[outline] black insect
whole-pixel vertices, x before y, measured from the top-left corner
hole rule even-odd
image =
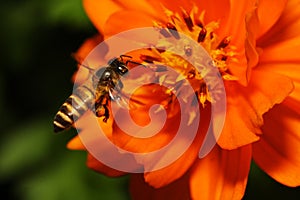
[[[109,119],[109,115],[108,104],[110,100],[114,100],[120,97],[113,95],[122,91],[123,85],[120,79],[123,76],[128,72],[128,63],[140,64],[130,60],[133,57],[125,55],[121,55],[120,57],[111,59],[105,67],[101,67],[100,69],[96,71],[86,66],[92,73],[92,77],[75,89],[72,95],[70,95],[60,108],[54,118],[54,131],[59,132],[65,130],[69,128],[74,124],[75,120],[79,119],[87,110],[94,110],[97,117],[103,117],[103,121],[105,122]],[[128,60],[124,61],[124,57],[129,58]]]

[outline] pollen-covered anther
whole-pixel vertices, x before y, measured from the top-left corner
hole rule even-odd
[[[153,23],[153,27],[157,29],[157,31],[158,29],[160,34],[161,34],[166,38],[168,38],[172,36],[164,26],[159,23],[158,23],[154,21]]]
[[[193,28],[194,24],[190,16],[187,12],[186,10],[182,9],[182,15],[186,25],[188,27],[189,31],[193,31]]]
[[[211,21],[207,23],[204,23],[205,10],[199,13],[197,9],[194,9],[188,12],[181,7],[181,13],[176,13],[167,9],[166,8],[167,19],[163,22],[157,22],[160,31],[163,31],[165,35],[179,39],[179,32],[188,35],[200,44],[212,58],[214,65],[220,73],[220,76],[225,80],[233,81],[238,80],[237,77],[233,76],[229,70],[229,65],[234,62],[237,62],[236,54],[236,47],[231,44],[231,36],[220,38],[217,30],[219,29],[220,25],[218,21]],[[193,67],[181,57],[176,56],[167,51],[163,52],[158,52],[157,49],[154,53],[162,58],[160,62],[175,69],[182,74],[184,78],[192,82],[194,90],[196,91],[197,101],[205,107],[206,102],[211,102],[216,99],[211,98],[207,85],[203,82],[203,78],[206,76],[205,67],[198,72],[193,71]],[[198,56],[196,51],[184,42],[183,41],[180,47],[186,57],[193,58],[193,56]],[[153,60],[144,58],[145,61],[151,62],[157,65]],[[163,40],[157,46],[165,45]],[[175,82],[182,80],[180,79],[176,79]],[[181,76],[177,77],[181,79]]]
[[[176,27],[171,23],[169,21],[166,25],[167,28],[172,35],[177,39],[181,38],[180,37]]]
[[[164,37],[168,38],[173,36],[166,30],[168,29],[162,28],[160,30],[160,35],[161,33]]]
[[[221,55],[221,60],[223,61],[225,61],[229,58],[227,56],[223,55]]]
[[[140,54],[140,59],[145,62],[149,63],[153,63],[155,61],[159,62],[162,60],[159,58],[147,55],[142,54],[141,56]]]
[[[199,33],[197,41],[199,42],[203,42],[205,40],[207,33],[207,31],[204,26]]]
[[[196,19],[195,18],[195,23],[198,27],[203,28],[204,28],[204,25],[203,24],[200,20]]]
[[[231,40],[231,37],[225,37],[219,44],[217,47],[217,49],[221,49],[227,47],[229,44]]]

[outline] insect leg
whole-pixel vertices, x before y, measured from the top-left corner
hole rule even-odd
[[[109,111],[108,106],[107,108],[108,102],[107,97],[100,97],[100,99],[96,102],[95,103],[95,115],[98,117],[104,117],[103,120],[103,122],[107,122],[107,121],[109,117]]]
[[[109,111],[107,107],[107,104],[104,104],[103,107],[105,111],[104,110],[104,115],[103,122],[107,122],[107,121],[109,118]]]

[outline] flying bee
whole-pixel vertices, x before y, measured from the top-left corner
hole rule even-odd
[[[114,58],[109,61],[106,67],[102,67],[96,71],[86,66],[92,73],[92,78],[90,78],[81,85],[77,87],[74,91],[72,95],[70,95],[60,108],[54,118],[54,132],[59,132],[67,129],[71,127],[77,119],[81,117],[87,110],[95,108],[95,115],[98,117],[103,117],[103,121],[105,122],[108,120],[109,116],[108,104],[110,100],[115,100],[119,98],[119,97],[113,94],[121,92],[123,85],[120,79],[123,76],[128,72],[127,63],[132,63],[140,65],[140,64],[130,60],[133,57],[125,55],[122,55],[118,58]],[[126,57],[130,59],[126,61],[122,59]]]

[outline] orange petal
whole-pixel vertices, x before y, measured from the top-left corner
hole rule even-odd
[[[123,11],[116,12],[109,17],[106,22],[104,26],[103,33],[106,37],[111,36],[120,32],[136,28],[151,27],[153,27],[153,22],[154,18],[151,17],[151,16],[139,11],[133,11],[121,10]]]
[[[266,62],[268,63],[263,63],[259,65],[259,69],[265,70],[272,71],[272,73],[277,73],[285,76],[290,78],[293,82],[294,86],[294,90],[293,91],[289,96],[299,101],[300,101],[300,80],[299,76],[300,72],[300,62],[273,62]]]
[[[188,149],[184,152],[179,146],[186,141],[178,141],[179,145],[172,152],[173,154],[178,152],[183,153],[180,158],[166,167],[153,172],[153,168],[164,162],[164,155],[158,158],[154,158],[157,165],[153,166],[153,157],[144,158],[141,162],[143,162],[145,170],[148,171],[144,176],[147,183],[156,188],[161,187],[170,183],[181,177],[190,167],[198,155],[199,150],[208,127],[210,116],[210,108],[208,104],[207,109],[201,110],[201,116],[206,116],[201,118],[197,135]],[[177,133],[180,122],[180,112],[176,112],[172,115],[173,110],[171,110],[171,117],[168,117],[161,131],[154,136],[147,138],[136,138],[125,134],[123,130],[121,130],[117,124],[114,124],[113,129],[114,130],[113,137],[113,141],[120,147],[129,151],[138,152],[148,152],[160,149],[169,143],[170,141]],[[155,85],[142,86],[141,92],[138,91],[134,98],[139,97],[139,100],[148,97],[141,102],[146,102],[145,106],[140,110],[135,110],[132,114],[132,119],[141,125],[145,125],[145,123],[149,122],[149,118],[146,116],[148,113],[147,107],[150,107],[154,103],[158,103],[162,100],[166,99],[166,95],[158,93],[154,94],[150,91],[156,88]],[[196,126],[195,121],[189,126]],[[176,102],[173,102],[175,108],[176,110]],[[137,156],[136,159],[141,158]]]
[[[222,25],[227,23],[229,13],[230,9],[230,0],[212,0],[208,1],[196,1],[195,3],[199,9],[199,12],[204,11],[205,11],[205,23],[208,23],[212,21],[216,21],[220,22],[221,26],[221,30],[222,29]],[[220,35],[221,37],[223,36],[224,37],[227,35]],[[222,34],[222,31],[219,32]],[[225,34],[224,31],[223,34]]]
[[[112,127],[113,117],[110,117],[106,123],[102,121],[102,118],[98,118],[91,112],[89,111],[76,122],[75,121],[76,128],[80,130],[78,135],[89,153],[95,158],[99,161],[93,159],[87,161],[91,161],[91,163],[88,162],[88,166],[94,169],[102,172],[101,169],[107,170],[109,171],[103,171],[103,173],[110,174],[114,174],[115,170],[110,170],[112,167],[118,171],[135,170],[141,167],[135,163],[132,156],[122,152],[118,151],[115,146],[111,143],[112,131]],[[110,167],[102,166],[104,164]]]
[[[73,75],[72,80],[73,82],[77,84],[81,84],[87,79],[89,74],[89,70],[87,68],[83,67],[82,68],[79,64],[88,65],[88,67],[93,68],[93,66],[90,66],[89,63],[82,63],[84,60],[93,49],[103,41],[103,37],[101,35],[97,35],[95,36],[90,38],[84,41],[84,42],[74,55],[75,55],[75,59],[77,59],[79,70]],[[98,52],[103,54],[97,57],[100,59],[105,57],[106,52]]]
[[[109,167],[105,165],[100,162],[90,154],[88,154],[87,159],[87,166],[92,169],[105,175],[112,177],[116,177],[121,176],[127,174],[124,172],[122,172],[115,169]]]
[[[191,192],[192,199],[196,200],[205,199],[227,199],[229,200],[240,199],[243,197],[246,186],[251,160],[251,147],[252,146],[248,145],[235,150],[223,150],[216,145],[212,152],[202,159],[197,161],[191,170],[190,184]]]
[[[153,199],[157,200],[176,199],[180,200],[191,199],[189,193],[188,174],[185,175],[179,179],[162,188],[156,189],[150,186],[145,182],[142,174],[133,174],[132,176],[131,174],[130,185],[130,190],[131,196],[133,200],[153,200]]]
[[[277,181],[285,185],[294,187],[296,186],[300,186],[300,137],[299,133],[300,127],[300,102],[288,98],[281,104],[276,106],[267,113],[264,117],[265,122],[262,128],[264,134],[261,137],[260,141],[253,145],[253,157],[258,166]]]
[[[151,85],[144,85],[136,90],[131,98],[143,103],[140,105],[138,105],[129,111],[130,112],[130,116],[127,116],[127,111],[124,109],[120,109],[116,114],[122,121],[113,124],[113,140],[116,145],[128,151],[135,152],[144,153],[153,151],[159,149],[163,146],[167,144],[175,135],[179,125],[180,121],[180,113],[178,109],[178,103],[174,102],[175,106],[166,110],[167,114],[167,120],[160,131],[153,136],[149,137],[145,136],[145,138],[141,137],[134,137],[125,133],[122,129],[123,126],[126,126],[133,135],[137,130],[133,128],[128,120],[129,117],[133,120],[133,122],[142,127],[142,128],[147,125],[153,128],[150,130],[155,130],[157,125],[154,121],[150,121],[149,112],[150,107],[155,104],[159,104],[169,98],[169,96],[165,94],[166,89],[158,85],[149,84]]]
[[[293,39],[286,40],[276,43],[265,48],[263,48],[263,51],[260,59],[262,63],[281,62],[300,62],[300,58],[298,52],[300,48],[300,35],[299,33],[299,37],[291,38]]]
[[[258,44],[259,46],[266,47],[276,43],[285,41],[291,39],[295,37],[299,37],[300,19],[300,5],[298,0],[289,0],[287,3],[285,8],[280,17],[274,26],[264,35],[259,39]],[[276,2],[278,1],[274,1],[274,3]]]
[[[257,32],[257,28],[259,24],[258,14],[256,9],[253,11],[246,15],[246,24],[247,36],[245,40],[245,53],[247,60],[247,67],[248,65],[247,75],[248,81],[250,78],[251,68],[252,68],[256,66],[258,62],[258,53],[256,49],[256,44]]]
[[[77,59],[78,57],[79,61],[79,62],[87,56],[97,45],[103,41],[103,37],[102,36],[97,34],[97,35],[94,36],[88,39],[87,38],[78,50],[75,54]]]
[[[153,4],[160,5],[162,5],[168,9],[174,12],[182,13],[182,8],[188,12],[190,12],[194,4],[192,1],[188,0],[183,0],[185,1],[179,0],[161,0],[159,1],[153,1]]]
[[[276,22],[278,20],[282,13],[288,1],[289,0],[275,0],[277,1],[271,0],[260,0],[258,4],[258,10],[259,26],[260,30],[257,36],[258,37],[259,37],[269,30]]]
[[[227,107],[227,113],[224,127],[218,142],[221,147],[225,149],[233,149],[254,142],[260,138],[256,135],[261,133],[260,126],[264,125],[262,115],[276,104],[282,102],[288,95],[292,91],[293,87],[291,80],[286,77],[267,71],[260,71],[255,69],[253,72],[252,78],[247,88],[234,83],[226,83]]]
[[[140,12],[150,16],[154,19],[152,20],[160,18],[161,14],[163,11],[163,9],[160,3],[160,1],[146,0],[132,1],[128,1],[116,0],[116,2],[117,2],[124,7],[124,10],[129,10],[132,12]]]
[[[153,136],[144,138],[134,137],[128,134],[119,128],[119,124],[114,123],[113,128],[114,131],[113,136],[113,142],[119,147],[126,150],[131,152],[142,153],[146,153],[158,150],[169,143],[176,133],[180,119],[178,115],[174,116],[176,117],[168,118],[166,123],[159,133],[157,133]],[[133,119],[138,119],[134,120],[137,124],[144,123],[149,119],[147,114],[140,111],[134,111],[140,113],[138,118],[137,114]],[[116,113],[121,117],[126,116],[123,112]],[[151,124],[152,129],[157,129],[155,124]],[[123,124],[126,125],[126,122]]]
[[[250,77],[249,72],[245,48],[245,41],[247,36],[246,27],[245,23],[247,14],[254,11],[256,0],[252,0],[248,1],[230,1],[230,6],[228,19],[225,23],[220,25],[220,33],[226,34],[225,36],[232,36],[232,44],[237,47],[237,57],[238,63],[231,63],[229,67],[230,72],[235,76],[239,78],[239,83],[246,86],[249,81]]]
[[[145,181],[155,188],[161,187],[166,185],[178,179],[186,173],[193,163],[198,156],[199,150],[202,144],[204,137],[207,132],[210,119],[210,106],[207,105],[207,109],[201,110],[201,114],[202,118],[201,118],[197,134],[189,148],[184,152],[182,156],[177,159],[176,161],[166,167],[159,170],[149,172],[144,174]],[[182,151],[178,144],[178,148],[173,151]]]
[[[115,1],[109,0],[103,0],[99,1],[91,0],[84,0],[83,3],[85,10],[89,18],[95,26],[101,33],[108,18],[114,13],[123,9],[122,6],[118,5]]]
[[[67,145],[67,148],[71,150],[84,150],[86,149],[84,145],[83,145],[79,136],[78,135],[76,136],[69,141]]]
[[[222,32],[229,34],[232,36],[232,43],[239,48],[244,46],[244,40],[246,36],[245,23],[246,14],[249,12],[254,10],[256,1],[255,0],[243,1],[235,1],[231,0],[230,3],[230,7],[229,16],[227,22],[227,24],[222,24],[221,28]]]

